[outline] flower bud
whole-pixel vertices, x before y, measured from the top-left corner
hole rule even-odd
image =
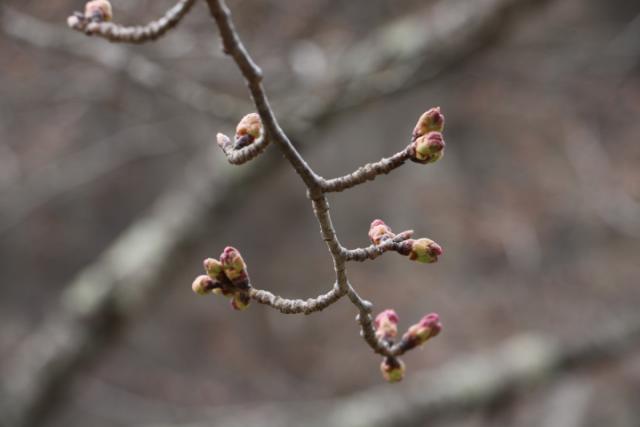
[[[251,144],[260,136],[262,124],[261,123],[260,116],[256,113],[250,113],[243,117],[237,125],[235,139],[235,148],[238,149]]]
[[[444,128],[444,115],[440,111],[440,107],[435,107],[430,109],[421,115],[414,129],[412,136],[414,141],[418,138],[430,132],[434,131],[439,132],[443,132]]]
[[[219,287],[216,282],[212,278],[207,275],[201,275],[196,278],[192,284],[192,289],[194,293],[201,295],[207,294],[212,292]]]
[[[380,365],[380,369],[384,379],[388,382],[392,383],[401,381],[403,379],[405,371],[405,367],[404,363],[400,359],[393,357],[385,357]]]
[[[233,285],[241,289],[246,289],[249,285],[249,281],[246,264],[243,259],[238,250],[232,247],[226,247],[219,258],[226,277],[230,280]]]
[[[368,235],[370,239],[373,244],[378,245],[384,240],[395,237],[395,235],[392,231],[390,227],[385,224],[382,220],[376,219],[371,223]]]
[[[440,159],[444,153],[445,143],[441,133],[433,131],[417,138],[412,145],[411,150],[411,160],[421,164],[432,163]]]
[[[250,302],[250,299],[249,295],[243,292],[236,292],[233,297],[231,301],[231,306],[236,310],[240,311],[245,310],[248,306]]]
[[[426,238],[406,241],[411,244],[411,249],[409,254],[409,258],[418,262],[425,263],[432,263],[437,262],[438,256],[442,255],[443,251],[441,247],[438,244],[431,240]]]
[[[438,335],[442,331],[442,326],[438,314],[434,313],[430,313],[422,318],[419,323],[412,325],[402,337],[403,343],[407,350],[421,345],[430,339]]]
[[[393,338],[397,335],[397,324],[399,320],[398,316],[395,311],[391,309],[387,309],[377,315],[374,322],[374,326],[376,331],[376,337],[379,339],[389,340]]]
[[[92,22],[106,22],[111,21],[112,17],[112,8],[110,2],[107,0],[93,0],[86,3],[85,7],[84,18]]]
[[[222,264],[218,259],[208,258],[203,261],[203,265],[207,275],[213,279],[219,280],[224,273]]]

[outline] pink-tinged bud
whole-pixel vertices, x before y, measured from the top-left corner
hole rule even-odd
[[[106,22],[111,21],[113,16],[112,11],[112,6],[108,0],[93,0],[86,3],[85,7],[84,18],[90,21],[95,22]]]
[[[374,322],[374,325],[378,339],[389,340],[393,338],[397,335],[397,325],[399,320],[398,316],[395,311],[391,309],[387,309],[377,315]]]
[[[407,240],[411,245],[411,250],[408,257],[412,260],[423,263],[432,263],[437,262],[439,256],[443,254],[443,250],[438,244],[431,240],[426,238],[422,238],[414,240]]]
[[[439,132],[443,132],[444,126],[445,121],[444,116],[440,111],[440,107],[435,107],[430,109],[421,115],[414,129],[412,136],[414,141],[420,137],[430,132],[434,131]]]
[[[222,253],[220,259],[225,275],[231,282],[235,286],[242,289],[246,289],[249,285],[249,281],[246,263],[243,259],[238,250],[232,247],[226,247]]]
[[[371,223],[368,235],[370,239],[373,244],[378,245],[383,241],[387,239],[395,237],[395,235],[392,231],[390,227],[385,224],[382,220],[376,219]]]
[[[207,275],[201,275],[196,278],[192,284],[192,288],[193,292],[197,294],[202,295],[213,292],[215,289],[219,288],[218,284],[212,278]]]
[[[419,137],[415,140],[411,147],[411,160],[421,164],[432,163],[440,159],[444,154],[445,143],[442,134],[434,131]]]
[[[419,323],[412,325],[403,336],[402,340],[404,345],[407,350],[421,345],[430,339],[438,335],[441,331],[443,326],[440,321],[438,314],[434,313],[430,313],[422,318]]]
[[[384,379],[388,382],[393,383],[401,381],[403,379],[405,372],[405,366],[401,359],[395,358],[385,357],[380,365],[380,369]]]
[[[250,302],[250,298],[247,293],[240,292],[236,292],[238,293],[235,293],[232,300],[231,301],[231,306],[236,310],[240,311],[245,310],[248,306]]]
[[[250,113],[243,117],[237,125],[235,139],[235,148],[238,149],[253,143],[260,135],[262,126],[260,118],[257,113]]]

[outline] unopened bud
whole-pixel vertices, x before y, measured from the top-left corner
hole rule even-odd
[[[434,313],[430,313],[422,318],[419,323],[412,325],[403,336],[402,340],[404,345],[407,350],[421,345],[430,339],[438,335],[442,331],[442,326],[438,314]]]
[[[249,285],[249,281],[246,264],[243,259],[238,250],[232,247],[226,247],[222,253],[220,259],[225,275],[231,282],[235,286],[241,289],[246,289]]]
[[[414,129],[412,136],[414,141],[418,138],[432,131],[441,132],[444,130],[444,122],[445,124],[444,115],[440,111],[440,107],[435,107],[430,109],[421,115]]]
[[[86,3],[85,7],[84,18],[92,22],[107,22],[112,20],[112,6],[108,0],[93,0]]]
[[[438,256],[442,255],[443,251],[441,247],[438,244],[431,240],[426,238],[422,238],[414,240],[409,240],[406,242],[411,244],[411,249],[409,254],[409,258],[418,262],[425,263],[432,263],[437,262]]]
[[[398,316],[395,311],[391,309],[387,309],[377,315],[374,322],[374,326],[376,331],[376,338],[381,339],[388,340],[394,338],[397,334],[397,325],[399,320]]]
[[[388,382],[392,383],[401,381],[403,379],[405,371],[405,367],[404,363],[400,359],[393,357],[385,357],[380,365],[380,369],[384,379]]]
[[[443,157],[445,145],[442,134],[439,132],[433,131],[419,137],[414,141],[411,147],[411,160],[421,164],[432,163]]]
[[[377,219],[371,223],[368,235],[370,239],[373,244],[378,245],[384,240],[395,237],[395,235],[392,231],[390,227],[385,224],[383,220]]]
[[[221,262],[218,259],[208,258],[203,261],[203,265],[206,272],[211,278],[220,280],[221,275],[224,275],[223,267]]]
[[[254,142],[260,136],[262,124],[261,123],[260,116],[256,113],[250,113],[243,117],[237,125],[235,139],[235,148],[238,149],[248,145]]]
[[[192,288],[193,292],[197,294],[202,295],[213,292],[218,287],[216,282],[212,278],[207,275],[201,275],[196,278],[192,284]]]
[[[235,310],[239,310],[240,311],[245,310],[248,306],[250,302],[250,298],[249,295],[243,292],[236,292],[233,297],[231,301],[231,305]]]

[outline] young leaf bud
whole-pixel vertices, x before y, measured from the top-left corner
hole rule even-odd
[[[403,379],[405,371],[405,366],[403,362],[398,358],[392,357],[385,357],[381,363],[380,368],[383,378],[388,382],[392,383],[401,381]]]
[[[193,292],[197,294],[202,295],[213,292],[216,289],[220,287],[217,282],[207,275],[201,275],[196,278],[192,284],[192,288]]]
[[[382,220],[376,219],[371,223],[368,235],[370,239],[373,244],[378,245],[384,240],[395,237],[395,235],[392,231],[390,227],[385,224]]]
[[[419,346],[423,344],[430,339],[438,335],[442,331],[442,326],[438,314],[434,313],[430,313],[422,318],[419,323],[412,325],[403,336],[402,339],[403,345],[406,350]]]
[[[430,132],[434,131],[439,132],[443,132],[444,128],[444,115],[440,111],[440,107],[435,107],[430,109],[421,115],[415,127],[413,132],[412,137],[414,141],[418,138]]]
[[[112,8],[110,2],[107,0],[93,0],[86,3],[85,8],[84,18],[92,22],[107,22],[112,20]]]
[[[243,117],[237,126],[236,131],[234,148],[238,149],[251,144],[260,136],[262,124],[259,115],[256,113],[250,113]]]
[[[233,297],[231,301],[231,305],[235,310],[239,310],[240,311],[245,310],[248,306],[250,302],[250,298],[247,293],[241,292],[236,292]]]
[[[441,132],[430,132],[425,135],[418,137],[411,146],[411,160],[420,164],[432,163],[440,159],[444,153],[445,144]]]
[[[438,256],[442,255],[443,251],[441,247],[438,244],[431,240],[426,238],[422,238],[414,240],[407,240],[411,245],[410,253],[408,254],[410,259],[422,263],[432,263],[437,262]]]
[[[247,289],[249,286],[249,281],[246,264],[243,259],[238,250],[232,247],[226,247],[222,253],[220,259],[225,275],[231,282],[235,286],[241,289]]]
[[[391,309],[387,309],[377,315],[374,322],[374,326],[376,331],[376,338],[384,340],[389,340],[393,338],[397,335],[397,324],[399,320],[398,316],[395,311]]]

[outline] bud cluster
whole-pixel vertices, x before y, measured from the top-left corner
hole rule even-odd
[[[442,331],[442,326],[438,314],[432,313],[426,315],[416,324],[410,326],[403,336],[400,342],[395,346],[393,341],[397,334],[397,326],[399,319],[395,311],[391,309],[387,309],[377,315],[374,322],[375,333],[377,338],[388,346],[394,354],[400,355],[423,344],[430,339],[438,335]],[[380,367],[384,379],[389,382],[397,382],[403,379],[405,371],[405,366],[401,359],[394,357],[384,357]]]
[[[423,263],[432,263],[437,262],[439,256],[443,254],[442,247],[432,240],[427,238],[413,239],[409,238],[403,241],[399,241],[393,249],[401,255],[407,256],[412,260]],[[396,234],[394,234],[390,227],[380,219],[376,219],[371,223],[368,235],[371,241],[375,245],[379,245],[388,240],[396,238]]]
[[[395,236],[390,227],[380,219],[376,219],[371,223],[368,235],[371,241],[374,245],[378,245],[385,240],[394,238]]]
[[[231,304],[234,309],[239,310],[245,309],[249,304],[250,300],[248,292],[251,287],[247,268],[246,264],[238,250],[232,247],[226,247],[222,253],[219,259],[208,258],[204,260],[203,264],[206,275],[201,275],[196,278],[192,285],[192,290],[196,293],[202,295],[210,293],[221,295],[232,298]]]
[[[440,107],[435,107],[422,114],[415,127],[412,136],[412,143],[410,147],[410,152],[411,160],[420,164],[432,163],[440,159],[444,154],[445,144],[442,133],[444,129],[444,116],[440,111]]]

